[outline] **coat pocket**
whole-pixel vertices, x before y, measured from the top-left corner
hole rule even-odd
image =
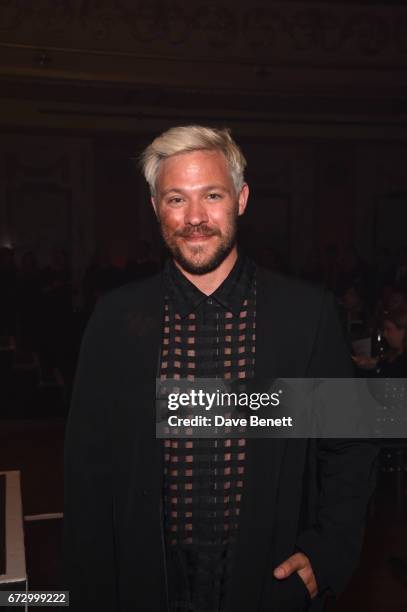
[[[273,578],[274,582],[273,597],[272,601],[273,605],[273,610],[280,612],[307,612],[311,597],[305,584],[296,571],[287,578],[280,580]]]

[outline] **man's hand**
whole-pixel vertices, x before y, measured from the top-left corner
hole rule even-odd
[[[375,368],[377,366],[378,362],[378,358],[376,357],[369,357],[360,355],[358,356],[352,356],[352,359],[356,364],[359,368],[370,370]]]
[[[298,552],[291,556],[278,566],[274,571],[274,576],[279,579],[283,579],[286,578],[296,571],[304,583],[310,594],[311,598],[313,598],[318,594],[318,589],[315,576],[309,559],[305,554]]]

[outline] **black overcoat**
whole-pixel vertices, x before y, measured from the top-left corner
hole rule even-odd
[[[118,612],[166,612],[166,576],[163,548],[161,489],[161,441],[155,438],[155,382],[162,327],[164,295],[162,274],[124,286],[100,299],[83,338],[66,433],[64,535],[65,587],[70,590],[71,610]],[[297,573],[282,581],[274,579],[272,569],[298,549],[308,555],[320,583],[336,595],[344,589],[358,563],[368,500],[372,491],[376,446],[367,441],[331,439],[248,439],[247,444],[247,463],[235,562],[232,577],[232,595],[227,612],[294,612],[323,610],[324,596],[312,600]],[[348,377],[353,374],[349,354],[331,295],[323,290],[258,268],[257,276],[256,376],[267,378],[282,377]]]

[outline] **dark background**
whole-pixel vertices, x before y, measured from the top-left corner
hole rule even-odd
[[[63,512],[62,455],[64,425],[81,335],[98,294],[160,266],[163,254],[144,181],[135,160],[154,136],[170,126],[196,123],[231,128],[248,161],[247,178],[252,192],[241,229],[241,243],[260,262],[282,272],[325,284],[341,300],[346,289],[356,285],[373,322],[383,286],[406,292],[396,285],[397,268],[407,261],[407,3],[375,0],[244,2],[239,0],[195,1],[76,0],[0,1],[0,197],[1,322],[0,470],[21,469],[24,515]],[[334,610],[401,611],[407,605],[407,590],[393,576],[387,559],[393,555],[407,556],[407,530],[405,520],[404,450],[398,448],[385,451],[380,469],[379,488],[369,512],[368,530],[361,571]],[[59,586],[61,519],[25,521],[27,563],[31,589]]]

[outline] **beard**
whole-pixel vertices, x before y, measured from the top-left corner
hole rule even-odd
[[[203,275],[213,271],[220,265],[233,249],[236,243],[237,227],[237,219],[234,214],[230,216],[228,225],[224,235],[219,229],[211,228],[206,224],[202,224],[194,226],[188,225],[181,230],[170,232],[166,226],[159,221],[161,234],[166,245],[175,260],[186,272],[196,275]],[[187,238],[190,236],[219,236],[220,238],[215,249],[210,253],[207,252],[208,246],[206,242],[200,245],[188,244],[184,243],[184,249],[180,248],[176,238]]]

